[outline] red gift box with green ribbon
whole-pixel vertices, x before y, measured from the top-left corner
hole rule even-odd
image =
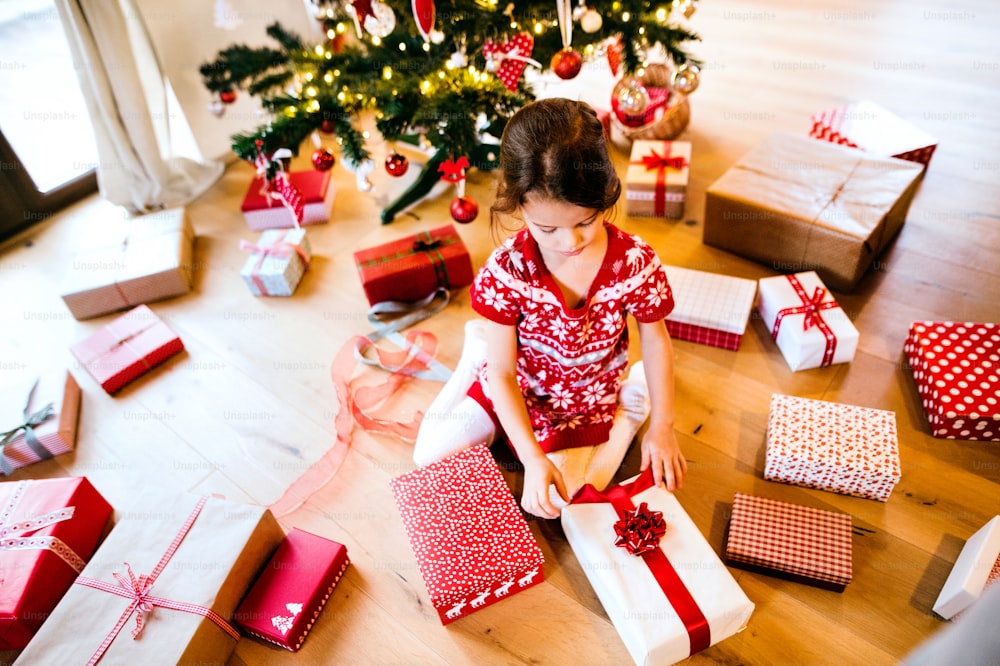
[[[651,216],[678,219],[683,217],[688,183],[691,155],[691,142],[638,140],[633,142],[631,155],[625,179],[625,197],[627,214],[634,216]]]
[[[69,350],[107,393],[113,394],[131,382],[184,349],[183,343],[177,334],[148,307],[142,305],[117,318],[87,338],[72,346]]]
[[[439,288],[452,290],[467,286],[472,282],[474,275],[470,257],[467,248],[453,225],[446,225],[355,252],[354,257],[364,292],[370,305],[388,301],[414,302],[425,298]]]
[[[95,551],[114,509],[85,477],[0,483],[0,624],[0,650],[22,649],[28,644]]]

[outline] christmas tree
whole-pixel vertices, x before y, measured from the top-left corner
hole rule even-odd
[[[271,158],[282,148],[296,153],[303,142],[316,131],[334,134],[346,167],[359,174],[359,186],[365,187],[364,174],[374,168],[359,121],[362,114],[374,114],[375,127],[387,142],[404,141],[428,147],[430,156],[417,181],[381,214],[384,224],[409,205],[423,198],[441,177],[460,183],[466,166],[486,170],[497,168],[497,142],[510,115],[536,97],[522,75],[525,67],[549,68],[563,80],[577,76],[585,57],[607,57],[612,72],[629,82],[613,106],[640,115],[653,101],[635,78],[655,51],[681,78],[679,90],[697,85],[697,61],[686,50],[687,43],[700,37],[683,25],[694,11],[694,0],[678,0],[662,5],[622,0],[572,7],[571,0],[498,2],[494,0],[316,0],[315,11],[328,39],[312,45],[274,23],[267,29],[275,47],[230,46],[200,68],[205,86],[218,97],[217,113],[241,91],[258,98],[270,121],[253,131],[231,137],[234,152],[274,178],[280,162]],[[384,165],[395,176],[407,169],[406,157],[392,152]],[[317,148],[312,161],[318,169],[331,167],[335,159],[326,149]]]

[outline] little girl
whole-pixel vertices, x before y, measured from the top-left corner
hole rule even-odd
[[[491,225],[502,215],[518,220],[524,227],[493,252],[479,272],[470,290],[473,309],[485,319],[467,323],[465,346],[455,372],[425,414],[415,445],[414,461],[422,466],[479,442],[492,442],[498,433],[504,435],[525,469],[521,505],[529,514],[552,519],[585,482],[602,490],[614,477],[635,435],[651,413],[650,423],[641,443],[641,470],[651,467],[654,479],[671,490],[680,486],[687,467],[674,432],[673,350],[664,320],[673,308],[672,292],[655,251],[639,238],[617,229],[604,218],[620,197],[621,185],[608,155],[601,124],[592,108],[584,103],[559,98],[534,101],[512,116],[501,138],[499,186],[491,212]],[[623,383],[628,359],[628,314],[636,319],[644,362],[636,363]]]

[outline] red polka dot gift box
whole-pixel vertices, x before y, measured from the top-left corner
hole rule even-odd
[[[852,580],[852,523],[850,515],[737,492],[734,499],[726,540],[725,561],[728,565],[841,593]]]
[[[654,484],[651,469],[602,492],[587,484],[562,511],[561,522],[566,538],[611,621],[636,664],[674,664],[745,629],[755,607],[672,492]]]
[[[768,423],[764,477],[769,480],[803,486],[886,502],[901,476],[895,412],[779,394],[772,394]]]
[[[442,624],[446,625],[542,582],[544,557],[488,448],[484,445],[478,445],[391,480],[391,488],[427,591]]]
[[[903,349],[913,375],[933,436],[941,438],[989,441],[1000,441],[1000,325],[993,323],[976,323],[919,321],[912,323]]]

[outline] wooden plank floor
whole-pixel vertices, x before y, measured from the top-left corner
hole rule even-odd
[[[677,431],[691,470],[678,499],[719,553],[734,492],[743,491],[853,515],[855,578],[842,595],[733,569],[756,609],[746,630],[690,659],[689,663],[891,664],[945,625],[930,609],[965,540],[1000,510],[1000,445],[931,438],[910,375],[900,364],[903,340],[913,319],[1000,321],[1000,55],[993,45],[1000,26],[993,3],[981,0],[950,6],[929,2],[850,1],[815,9],[787,0],[701,2],[692,24],[705,40],[695,50],[706,62],[701,87],[692,97],[692,124],[683,137],[693,143],[694,161],[685,221],[616,217],[617,224],[648,239],[667,263],[754,279],[773,274],[768,268],[701,244],[705,189],[741,155],[772,131],[807,132],[811,112],[859,99],[871,98],[939,137],[939,146],[900,235],[854,293],[839,295],[862,334],[857,356],[850,365],[792,373],[755,317],[738,353],[677,341]],[[367,331],[366,305],[350,255],[354,250],[448,222],[452,190],[382,227],[379,208],[401,184],[380,173],[375,193],[361,193],[340,163],[333,171],[338,192],[331,223],[308,228],[316,257],[293,299],[254,299],[237,274],[245,256],[237,241],[251,238],[238,207],[253,170],[240,162],[188,210],[197,233],[195,292],[153,306],[181,335],[188,350],[111,399],[75,363],[66,348],[110,319],[76,322],[58,298],[76,242],[105,219],[121,213],[93,197],[6,244],[0,258],[0,376],[48,363],[70,367],[84,388],[77,452],[15,472],[13,480],[86,474],[117,508],[124,506],[147,483],[270,505],[331,447],[337,404],[328,365],[349,336]],[[413,468],[410,443],[357,431],[340,473],[282,521],[345,543],[354,563],[298,656],[243,639],[233,664],[564,664],[627,664],[628,655],[555,522],[529,522],[546,556],[545,583],[443,629],[431,608],[389,491],[388,480]],[[762,476],[768,401],[774,391],[896,411],[903,475],[888,503],[883,503],[768,482]],[[422,325],[441,339],[439,359],[451,367],[460,352],[462,325],[472,314],[464,289],[444,312]],[[428,405],[439,385],[415,380],[382,413],[402,420]],[[484,215],[459,230],[478,266],[494,246]],[[485,212],[492,198],[492,175],[473,172],[467,189]],[[611,86],[595,66],[579,95],[600,103]],[[637,472],[638,456],[629,455],[619,477]],[[543,94],[562,94],[568,87],[551,84]],[[518,472],[507,471],[513,490],[519,492]],[[305,151],[294,167],[309,168]],[[381,379],[367,371],[360,382]]]

